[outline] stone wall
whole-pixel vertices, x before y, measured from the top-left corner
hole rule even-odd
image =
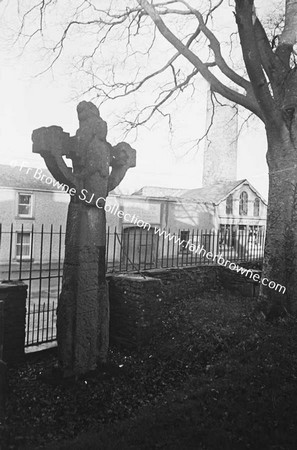
[[[162,269],[156,269],[143,272],[144,275],[161,280],[163,293],[168,298],[174,300],[190,298],[194,298],[202,292],[217,288],[219,280],[218,275],[218,267],[214,265],[205,265],[203,266],[191,266],[178,268]]]
[[[218,284],[217,266],[207,266],[197,267],[158,269],[143,272],[143,276],[139,275],[124,275],[110,276],[109,281],[110,315],[110,343],[130,347],[138,348],[149,343],[154,334],[156,328],[160,326],[159,320],[161,308],[168,308],[168,303],[187,298],[194,298],[205,290],[215,289]]]
[[[4,331],[3,354],[3,361],[10,363],[16,363],[23,359],[24,355],[25,333],[26,300],[27,292],[27,285],[21,282],[0,282],[0,301],[4,301]]]
[[[158,325],[159,310],[162,300],[162,285],[161,280],[148,277],[145,278],[139,275],[120,275],[110,277],[109,284],[110,312],[110,343],[120,345],[127,347],[131,347],[138,348],[149,342],[154,333],[154,331]]]
[[[252,296],[257,295],[259,284],[253,283],[251,279],[223,267],[212,265],[206,266],[192,266],[179,268],[161,269],[156,269],[137,274],[123,274],[107,277],[109,281],[110,313],[110,341],[114,344],[137,349],[149,343],[160,324],[160,313],[168,308],[170,304],[182,299],[198,298],[203,292],[223,288],[238,294],[246,296]],[[5,322],[4,327],[4,353],[3,360],[9,363],[17,362],[24,357],[25,327],[26,299],[27,287],[23,282],[1,282],[0,287],[0,300],[4,301]],[[243,265],[247,268],[261,268],[257,263]]]
[[[140,275],[136,274],[123,274],[109,277],[110,317],[110,342],[119,345],[130,348],[140,348],[144,345],[148,344],[154,335],[155,330],[160,326],[159,319],[162,310],[168,309],[169,305],[181,299],[198,298],[203,292],[212,290],[225,289],[239,295],[251,297],[257,295],[260,285],[249,278],[222,266],[211,265],[207,266],[193,266],[180,268],[156,269],[144,272]],[[260,267],[258,263],[244,265],[247,269]]]
[[[238,294],[242,296],[249,297],[256,297],[259,293],[260,283],[253,280],[253,275],[258,274],[260,277],[261,275],[260,265],[248,263],[241,266],[251,271],[247,275],[241,274],[224,267],[220,267],[220,270],[218,271],[219,281],[220,285],[224,288],[233,293]]]

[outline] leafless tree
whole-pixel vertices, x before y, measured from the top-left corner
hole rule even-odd
[[[140,109],[136,116],[127,120],[131,127],[146,123],[155,113],[164,114],[163,107],[180,93],[194,85],[196,77],[200,74],[209,84],[212,92],[219,94],[255,115],[264,123],[267,135],[267,161],[269,169],[269,201],[264,270],[263,277],[287,287],[285,295],[272,289],[262,287],[262,296],[275,304],[279,303],[297,311],[297,158],[297,74],[296,65],[297,43],[297,0],[283,0],[284,21],[280,20],[277,27],[279,35],[271,37],[257,16],[253,0],[214,1],[157,0],[109,1],[82,0],[65,13],[62,32],[51,49],[51,67],[67,49],[67,42],[80,32],[80,38],[94,44],[88,54],[82,55],[76,62],[93,79],[87,90],[105,99],[125,98],[148,89],[152,80],[157,80],[157,96]],[[49,18],[60,4],[59,0],[41,0],[26,8],[22,1],[22,18],[19,34],[28,44],[38,37],[44,36],[49,26]],[[227,40],[221,32],[213,32],[223,18],[220,14],[221,8],[234,12],[234,27]],[[153,52],[158,52],[161,37],[165,39],[163,46],[164,51],[160,56],[161,65],[150,66],[148,55]],[[242,65],[232,57],[232,46],[237,33],[239,37]],[[114,61],[107,62],[110,48],[116,45],[118,49],[117,67]],[[138,69],[124,74],[123,67],[131,60]],[[100,77],[100,68],[108,66],[109,78]],[[32,32],[32,22],[36,26]]]

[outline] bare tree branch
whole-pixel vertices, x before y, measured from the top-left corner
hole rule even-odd
[[[246,96],[235,91],[225,85],[216,77],[210,71],[203,63],[199,57],[195,54],[172,33],[166,25],[154,7],[145,0],[137,0],[140,6],[142,6],[149,15],[162,35],[190,62],[195,66],[201,74],[209,83],[214,91],[220,94],[233,102],[240,104],[254,113],[260,118],[262,119],[262,113],[257,103],[252,98],[247,95]]]
[[[215,56],[215,60],[222,73],[235,83],[245,89],[246,92],[253,96],[252,86],[250,82],[239,75],[233,70],[229,67],[222,55],[220,43],[214,34],[205,24],[202,14],[197,10],[193,8],[184,0],[180,0],[195,16],[198,19],[199,25],[202,31],[209,40],[210,46],[213,51]]]
[[[286,0],[285,17],[285,23],[283,31],[280,38],[280,44],[283,44],[288,45],[292,47],[296,44],[297,40],[296,30],[297,28],[297,4],[296,0]]]
[[[132,129],[136,127],[136,126],[143,125],[149,121],[152,117],[156,111],[162,114],[160,107],[166,103],[177,91],[181,91],[185,88],[189,86],[189,81],[198,74],[198,69],[194,69],[191,74],[190,74],[181,82],[177,84],[172,88],[168,90],[163,90],[159,97],[163,97],[153,105],[148,106],[142,109],[137,115],[135,121],[129,123]],[[140,120],[140,118],[146,110],[150,111],[144,119]]]
[[[85,29],[97,36],[97,41],[94,41],[90,52],[76,58],[76,67],[92,78],[92,84],[83,92],[88,93],[97,91],[103,99],[113,100],[125,97],[140,91],[155,78],[159,78],[159,92],[163,89],[166,95],[184,82],[190,76],[191,81],[194,74],[201,74],[209,83],[213,92],[217,92],[231,101],[239,104],[248,109],[264,121],[266,120],[259,93],[248,70],[250,81],[233,68],[223,55],[222,43],[207,24],[213,13],[224,1],[218,0],[214,6],[211,1],[208,10],[203,15],[186,0],[178,0],[158,1],[150,3],[146,0],[136,0],[137,5],[128,2],[123,8],[121,2],[117,8],[111,2],[107,7],[99,6],[91,0],[82,0],[74,8],[71,18],[65,25],[60,37],[49,49],[54,54],[49,63],[40,74],[52,68],[61,56],[64,50],[66,39],[70,40],[78,28],[83,34]],[[145,55],[154,50],[157,29],[177,51],[162,67],[156,68],[149,73],[144,67],[134,68],[129,79],[119,80],[119,71],[115,70],[114,64],[106,62],[109,73],[107,80],[97,76],[98,64],[102,49],[115,38],[127,41],[126,59],[122,58],[122,64],[126,64],[129,58],[136,58],[137,54]],[[278,93],[274,88],[273,77],[276,77],[277,72],[285,69],[277,50],[273,52],[263,27],[257,18],[253,28],[254,41],[259,57],[259,66],[263,73],[262,81],[266,86],[266,95],[273,103],[271,88],[275,99]],[[45,22],[46,14],[50,14],[50,5],[53,9],[59,0],[37,0],[35,5],[24,13],[19,36],[24,36],[25,22],[32,15],[36,16],[39,10],[39,24],[26,39],[26,46],[38,33],[42,34]],[[191,27],[186,25],[180,38],[163,21],[177,15],[189,18]],[[150,30],[149,44],[145,49],[134,47],[137,36],[142,35],[144,29],[148,29],[149,17],[156,26]],[[205,58],[205,46],[201,47],[203,58],[199,56],[198,45],[205,41],[200,38],[204,38],[210,49],[209,56]],[[194,72],[180,70],[185,66],[180,56],[186,59],[195,68]],[[170,75],[168,87],[164,82],[165,71]],[[154,103],[157,112],[159,100]],[[265,73],[271,82],[270,89]],[[222,79],[230,80],[231,84],[227,84]],[[266,107],[272,115],[273,108]],[[244,0],[238,0],[237,3],[244,4]],[[198,23],[194,31],[195,19]],[[231,86],[239,86],[239,91]],[[191,35],[186,32],[192,28]],[[174,95],[182,90],[178,88]],[[210,70],[216,66],[216,71]]]

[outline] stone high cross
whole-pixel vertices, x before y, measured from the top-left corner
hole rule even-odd
[[[116,187],[124,177],[128,169],[136,166],[136,152],[127,143],[122,142],[113,147],[107,141],[107,124],[100,116],[98,109],[93,103],[84,101],[77,106],[79,126],[75,136],[71,137],[59,126],[44,127],[33,131],[32,137],[33,145],[33,152],[41,155],[54,178],[72,189],[68,211],[65,242],[65,253],[62,288],[57,311],[57,331],[59,364],[64,376],[75,376],[94,369],[97,365],[106,361],[109,339],[109,304],[107,284],[105,278],[106,222],[104,203],[108,193]],[[88,197],[93,199],[89,202],[80,200],[80,193],[83,189],[88,192]],[[68,167],[64,161],[63,156],[72,160],[72,168]]]

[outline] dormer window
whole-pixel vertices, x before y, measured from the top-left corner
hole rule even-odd
[[[227,197],[226,202],[226,214],[228,215],[232,215],[233,213],[233,195],[231,194]]]
[[[254,205],[253,212],[254,217],[258,217],[260,214],[260,200],[257,196],[254,201]]]
[[[240,194],[239,203],[239,215],[244,215],[244,216],[248,215],[248,195],[246,191],[244,191]]]

